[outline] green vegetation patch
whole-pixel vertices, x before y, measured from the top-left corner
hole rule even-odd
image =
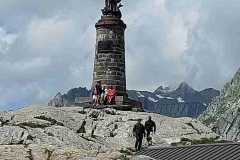
[[[204,123],[204,124],[208,126],[209,125],[215,122],[216,122],[217,118],[215,116],[211,116],[202,122]]]
[[[48,155],[47,160],[51,160],[51,156],[54,150],[53,151],[49,150],[46,150],[46,151]]]
[[[34,160],[31,152],[31,150],[30,148],[27,152],[29,155],[26,157],[30,159],[28,160]]]
[[[55,136],[51,133],[49,132],[48,132],[47,135],[53,137]]]
[[[33,136],[29,135],[27,137],[28,140],[33,140]]]
[[[125,154],[123,155],[133,155],[133,153],[131,149],[130,151],[127,147],[127,149],[122,149],[118,152]]]
[[[129,119],[126,121],[138,121],[140,119]]]
[[[81,114],[86,114],[87,112],[83,110],[77,112]]]
[[[185,146],[185,145],[190,143],[191,145],[204,144],[219,143],[219,142],[215,140],[219,139],[219,136],[215,138],[202,138],[199,140],[191,140],[187,138],[181,138],[181,140],[182,141],[178,142],[171,143],[172,146]]]
[[[0,119],[1,125],[0,126],[3,127],[3,126],[8,124],[9,120],[4,120],[1,116]]]
[[[82,136],[81,137],[81,138],[86,139],[84,140],[95,142],[95,141],[86,137]]]
[[[24,129],[27,129],[25,125],[24,127],[24,125],[20,123],[21,124],[16,124],[13,126],[17,126]]]
[[[125,155],[120,155],[122,156],[118,156],[114,158],[110,158],[113,160],[130,160],[130,158],[129,158]]]
[[[49,117],[41,116],[37,116],[39,117],[34,117],[34,118],[43,120],[48,121],[52,124],[51,125],[65,126],[64,125],[64,124],[60,122],[57,122],[56,120]]]
[[[31,122],[23,122],[25,123],[20,123],[15,126],[20,126],[22,128],[26,129],[26,126],[32,128],[45,128],[50,126],[46,124],[42,124]]]

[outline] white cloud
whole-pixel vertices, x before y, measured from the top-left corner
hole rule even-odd
[[[220,89],[233,75],[239,66],[239,49],[240,1],[206,0],[153,0],[149,1],[143,0],[130,0],[122,2],[123,19],[127,25],[125,37],[126,43],[126,53],[127,89],[154,91],[160,85],[167,86],[174,83],[185,81],[198,90],[209,87]],[[86,1],[72,0],[67,1],[61,0],[47,0],[37,1],[23,0],[19,1],[9,0],[1,2],[0,11],[0,70],[1,74],[0,81],[0,109],[8,109],[31,103],[46,103],[59,91],[66,93],[69,89],[81,86],[90,88],[92,81],[92,76],[96,34],[94,25],[100,17],[101,13],[100,9],[104,7],[104,1],[90,0]]]
[[[7,33],[0,25],[0,53],[4,54],[9,48],[12,43],[14,43],[14,42],[18,36],[18,34],[7,34]]]
[[[56,16],[48,19],[42,19],[36,18],[31,21],[28,27],[27,32],[28,41],[37,48],[42,49],[42,48],[46,48],[51,49],[56,47],[54,46],[57,46],[67,37],[69,33],[72,28],[72,25],[73,23],[71,19],[61,19],[61,17],[60,16]]]

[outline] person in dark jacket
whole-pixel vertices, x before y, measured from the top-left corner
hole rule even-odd
[[[149,145],[150,145],[151,137],[150,138],[150,134],[152,131],[155,135],[156,130],[156,126],[155,122],[151,120],[151,116],[149,116],[147,121],[145,123],[145,129],[147,133],[147,139],[146,137],[148,144]]]
[[[94,100],[93,106],[94,105],[99,105],[100,103],[100,102],[102,91],[101,81],[97,81],[97,82],[94,88],[93,89],[92,95]]]
[[[141,119],[139,119],[137,124],[134,125],[133,130],[133,134],[136,138],[135,149],[136,151],[140,151],[142,145],[143,135],[145,138],[145,129],[143,125],[142,123],[141,125]]]
[[[101,95],[103,91],[102,90],[101,81],[99,81],[101,80],[97,81],[96,87],[97,93],[97,105],[101,104]]]

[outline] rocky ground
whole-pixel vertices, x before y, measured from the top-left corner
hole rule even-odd
[[[126,159],[131,157],[133,153],[134,143],[134,138],[132,135],[132,130],[133,126],[139,118],[146,120],[148,116],[152,116],[152,118],[156,123],[157,127],[157,131],[153,138],[153,141],[156,146],[171,144],[173,142],[179,142],[181,138],[195,139],[208,138],[215,138],[217,135],[198,121],[191,118],[171,118],[152,113],[138,112],[117,111],[112,109],[97,110],[88,108],[78,107],[60,107],[62,108],[36,105],[34,106],[29,106],[12,111],[0,113],[0,159],[5,159],[38,160],[55,160],[104,159]],[[144,141],[144,145],[146,145],[146,141]]]

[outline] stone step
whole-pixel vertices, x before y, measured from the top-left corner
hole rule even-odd
[[[132,111],[132,107],[129,105],[96,105],[98,106],[93,106],[94,109],[98,109],[111,108],[119,110]]]

